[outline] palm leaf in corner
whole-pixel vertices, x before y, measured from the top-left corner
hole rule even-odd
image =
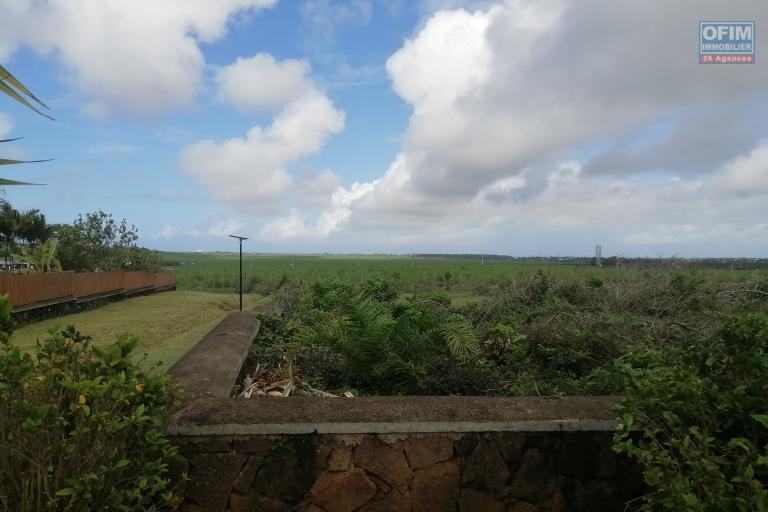
[[[48,106],[38,98],[25,86],[4,67],[0,64],[0,91],[39,114],[53,121],[53,118],[38,109],[33,103],[48,110]],[[0,158],[0,165],[12,165],[26,163],[36,163],[49,161],[52,159],[26,161],[13,159]],[[0,178],[0,186],[19,185],[33,185],[35,184],[2,178]],[[12,142],[20,139],[21,137],[9,139],[1,139],[0,143],[7,142]]]
[[[38,98],[25,86],[17,79],[4,67],[0,64],[0,90],[22,104],[41,115],[49,119],[53,120],[53,118],[35,107],[32,102],[48,110],[48,106]]]

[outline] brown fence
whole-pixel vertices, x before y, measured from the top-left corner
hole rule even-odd
[[[126,272],[100,272],[80,273],[66,272],[20,274],[0,272],[0,294],[8,294],[14,310],[26,306],[43,305],[81,299],[90,299],[108,295],[174,287],[176,280],[175,271],[152,273],[140,271]]]

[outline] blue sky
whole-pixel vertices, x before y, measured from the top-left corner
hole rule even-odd
[[[17,209],[40,208],[51,222],[71,222],[77,214],[102,209],[138,226],[143,246],[171,250],[228,250],[232,230],[251,237],[251,251],[407,252],[495,252],[513,254],[589,254],[598,242],[608,255],[765,256],[768,246],[768,72],[759,55],[768,50],[758,32],[756,65],[703,65],[697,64],[699,19],[748,19],[763,27],[768,8],[762,1],[697,2],[696,7],[668,6],[659,0],[621,8],[608,1],[590,0],[579,8],[567,1],[224,0],[220,2],[26,1],[0,0],[0,60],[52,107],[53,123],[7,100],[0,101],[0,135],[26,137],[18,143],[2,145],[3,157],[56,158],[53,162],[4,168],[4,176],[47,185],[6,188],[6,197]]]

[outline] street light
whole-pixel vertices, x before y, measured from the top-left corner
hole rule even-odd
[[[242,295],[243,291],[242,268],[242,244],[243,240],[247,240],[249,238],[235,235],[229,235],[230,237],[235,238],[239,240],[239,263],[240,267],[239,276],[239,310],[242,311]]]

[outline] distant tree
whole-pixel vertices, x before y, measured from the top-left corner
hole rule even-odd
[[[31,264],[35,270],[42,272],[52,272],[61,271],[62,267],[60,262],[56,256],[56,252],[58,247],[58,240],[54,238],[35,246],[22,248],[22,253],[21,260]]]
[[[149,250],[137,247],[138,231],[134,225],[129,225],[125,219],[117,223],[111,214],[99,211],[79,215],[72,225],[59,225],[56,230],[59,246],[58,251],[62,267],[69,270],[84,271],[129,270],[156,270],[160,265],[159,258]]]
[[[13,251],[17,250],[22,241],[32,247],[45,242],[53,235],[52,228],[46,222],[45,216],[36,209],[32,209],[21,212],[13,208],[6,200],[0,203],[0,234],[5,247],[5,261],[9,260]]]

